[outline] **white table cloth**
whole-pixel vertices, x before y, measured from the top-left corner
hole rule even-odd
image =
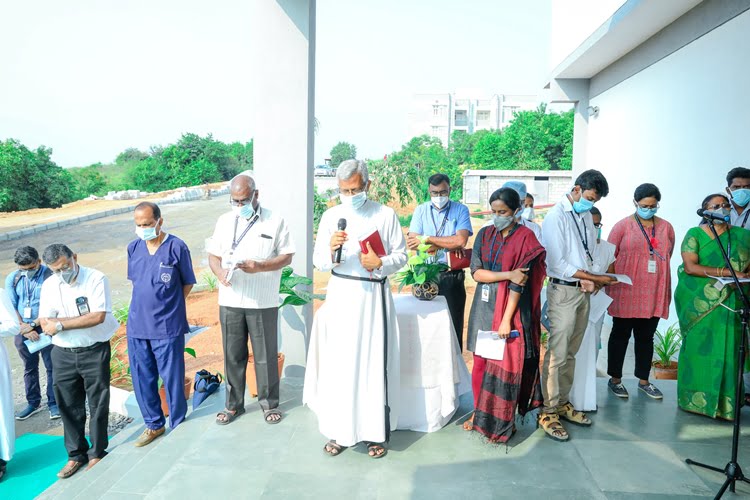
[[[397,429],[431,432],[438,430],[448,423],[458,408],[460,395],[471,391],[470,376],[460,351],[445,298],[440,296],[431,301],[419,301],[411,295],[395,295],[394,300],[399,330],[401,370],[400,404]]]

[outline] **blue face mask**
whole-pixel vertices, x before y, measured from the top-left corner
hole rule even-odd
[[[641,219],[648,220],[652,219],[658,211],[658,208],[649,208],[637,207],[636,213]]]
[[[591,210],[594,206],[594,202],[593,202],[582,197],[579,201],[575,201],[573,204],[573,210],[579,214],[584,213]]]
[[[250,219],[251,218],[255,215],[256,211],[251,202],[247,204],[242,206],[239,211],[239,215],[244,218],[246,219]]]
[[[363,192],[351,196],[343,195],[339,195],[342,205],[348,205],[357,210],[363,206],[367,199],[367,194],[364,190]]]
[[[154,239],[158,237],[158,234],[155,227],[136,227],[135,232],[137,236],[141,239],[145,241],[149,241]]]
[[[744,189],[739,189],[731,191],[732,201],[741,207],[747,206],[750,201],[750,189],[746,189],[742,188]]]

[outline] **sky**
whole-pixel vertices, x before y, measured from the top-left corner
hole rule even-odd
[[[151,146],[174,142],[184,133],[210,134],[225,142],[251,140],[254,128],[250,89],[261,75],[254,74],[249,58],[252,35],[248,30],[250,12],[249,1],[148,0],[29,0],[22,2],[5,2],[0,21],[0,140],[15,138],[31,148],[44,145],[53,149],[53,160],[65,167],[112,162],[118,153],[131,146],[145,150]],[[463,88],[485,89],[491,94],[540,94],[561,45],[550,43],[552,3],[563,0],[400,0],[317,0],[316,116],[320,124],[315,146],[315,162],[320,164],[337,141],[353,142],[360,158],[379,158],[406,143],[410,97],[416,93],[449,92]],[[579,3],[600,0],[569,0]]]

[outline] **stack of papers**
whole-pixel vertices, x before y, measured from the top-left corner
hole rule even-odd
[[[497,332],[493,331],[487,331],[479,330],[476,343],[475,354],[486,359],[503,360],[506,341],[506,339],[500,338]]]
[[[600,273],[588,271],[590,274],[604,276],[608,276],[616,278],[619,283],[627,284],[628,285],[632,285],[632,281],[631,278],[626,275],[609,273]]]
[[[34,353],[52,344],[52,337],[42,333],[37,341],[25,340],[24,343],[27,347],[30,353]]]

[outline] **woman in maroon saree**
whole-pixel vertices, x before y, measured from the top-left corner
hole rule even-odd
[[[521,201],[514,190],[506,188],[495,191],[489,199],[493,215],[493,224],[482,228],[475,239],[472,257],[471,270],[477,285],[469,320],[467,349],[474,352],[478,330],[493,330],[507,340],[502,361],[487,359],[475,354],[472,376],[475,404],[475,414],[465,427],[479,431],[492,442],[506,443],[515,431],[514,421],[516,412],[522,415],[541,405],[542,399],[539,381],[539,361],[541,304],[540,299],[541,290],[546,273],[545,262],[545,251],[531,230],[517,224],[514,216],[521,208]],[[518,330],[520,336],[509,339],[510,330]]]

